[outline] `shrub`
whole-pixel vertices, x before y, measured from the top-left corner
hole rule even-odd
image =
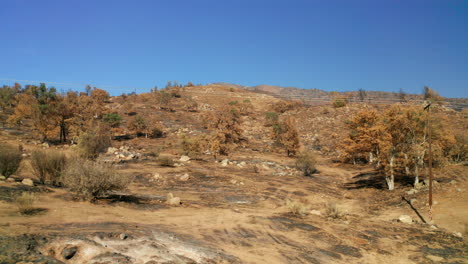
[[[106,152],[107,148],[111,146],[111,141],[110,137],[109,130],[105,130],[105,128],[100,127],[90,132],[84,132],[79,136],[78,143],[78,151],[79,155],[85,158],[94,159],[100,154],[98,153]]]
[[[63,153],[51,151],[34,151],[31,155],[31,165],[33,169],[34,174],[37,176],[41,183],[46,184],[59,185],[60,176],[62,172],[65,168],[66,162],[66,157]]]
[[[238,103],[238,101],[230,101],[228,104],[232,106],[235,105],[239,104]]]
[[[153,138],[160,138],[164,137],[164,133],[162,129],[158,128],[154,128],[151,130],[150,137]]]
[[[34,210],[34,209],[33,205],[36,199],[34,193],[24,192],[14,200],[20,214],[31,214]]]
[[[110,164],[98,163],[92,161],[80,159],[76,159],[69,162],[66,169],[60,178],[63,185],[83,198],[89,200],[91,200],[104,195],[111,191],[124,189],[128,185],[130,180],[129,177],[123,175],[116,172]]]
[[[10,145],[2,144],[0,146],[0,175],[2,175],[8,178],[17,171],[20,165],[22,158],[22,154],[20,150]]]
[[[120,126],[122,119],[122,117],[116,113],[110,113],[105,115],[104,114],[103,121],[109,124],[109,126],[115,128]]]
[[[296,161],[296,167],[300,170],[302,171],[304,176],[310,176],[317,171],[315,167],[316,161],[314,156],[312,152],[310,151],[303,151],[305,152],[301,152]]]
[[[302,216],[307,215],[309,211],[309,207],[304,203],[299,201],[293,201],[288,199],[286,202],[286,205],[291,213]]]
[[[332,102],[334,108],[338,108],[346,106],[347,102],[348,101],[344,98],[335,98],[333,102],[333,104]]]
[[[160,166],[169,167],[175,167],[174,162],[171,158],[166,156],[163,156],[159,158],[159,162]]]
[[[265,115],[266,122],[266,126],[272,126],[278,123],[279,118],[278,113],[274,112],[266,112]]]
[[[341,208],[335,203],[328,203],[326,209],[326,214],[329,218],[336,219],[340,219],[344,217],[345,215],[345,214]]]
[[[182,153],[196,159],[197,158],[203,153],[203,149],[206,144],[204,138],[200,136],[196,137],[191,137],[189,138],[185,136],[182,139],[181,143]]]

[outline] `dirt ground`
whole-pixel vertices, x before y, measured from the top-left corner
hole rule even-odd
[[[268,154],[245,150],[229,158],[232,163],[225,166],[211,159],[180,162],[181,166],[172,168],[162,167],[152,160],[131,162],[121,165],[120,171],[135,176],[127,191],[93,202],[75,201],[65,189],[47,187],[37,184],[33,187],[20,184],[21,177],[33,176],[24,168],[15,182],[0,182],[0,232],[1,236],[0,263],[13,263],[20,260],[35,263],[110,263],[467,263],[467,242],[452,233],[459,232],[466,238],[467,213],[466,174],[459,175],[455,183],[441,182],[435,187],[434,225],[424,224],[423,219],[428,222],[427,191],[423,190],[413,195],[405,194],[411,187],[401,184],[392,192],[386,190],[371,168],[334,163],[326,158],[319,159],[318,173],[306,178],[293,169],[294,160],[277,154]],[[24,191],[33,191],[39,196],[35,206],[42,209],[32,216],[20,216],[10,198]],[[286,204],[287,199],[305,203],[314,213],[302,216],[292,214]],[[173,207],[164,203],[169,192],[181,198],[182,205]],[[62,251],[75,246],[78,252],[69,260],[64,259]],[[333,219],[326,210],[335,203],[342,215]],[[396,221],[401,214],[408,214],[415,220],[411,225]],[[413,200],[414,211],[402,197]],[[190,175],[188,180],[180,180],[179,175],[186,173]]]

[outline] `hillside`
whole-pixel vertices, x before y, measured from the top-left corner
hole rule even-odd
[[[397,170],[394,190],[387,189],[383,171],[370,164],[345,162],[343,144],[351,133],[349,125],[351,118],[364,111],[382,113],[391,108],[389,104],[366,102],[334,106],[329,100],[316,106],[286,101],[282,97],[327,97],[329,93],[319,90],[306,90],[268,86],[248,87],[219,83],[203,86],[178,87],[157,92],[122,96],[106,97],[97,105],[102,106],[102,118],[93,111],[90,116],[95,123],[80,134],[72,118],[67,142],[58,142],[58,128],[51,128],[50,138],[45,142],[39,137],[33,117],[25,118],[20,125],[8,124],[0,129],[0,141],[16,147],[20,145],[23,159],[19,170],[7,179],[0,180],[0,263],[192,263],[465,263],[468,259],[466,236],[468,232],[468,172],[465,156],[456,162],[451,160],[434,169],[434,214],[431,222],[428,209],[428,192],[426,172],[421,172],[421,185],[413,186],[413,178]],[[34,150],[61,153],[72,159],[77,159],[83,134],[108,121],[110,113],[119,124],[105,127],[112,137],[111,146],[97,156],[96,161],[112,165],[117,172],[128,177],[124,188],[107,192],[89,199],[81,199],[72,186],[51,185],[40,181],[32,164]],[[439,141],[465,148],[468,123],[466,112],[457,112],[445,106],[437,106],[431,111],[441,123],[434,123],[435,131],[450,131],[458,141],[438,136],[433,149],[437,155]],[[296,156],[290,155],[273,135],[287,129],[281,122],[292,122],[299,143]],[[37,197],[30,215],[19,214],[16,201],[24,193],[32,193]],[[313,154],[314,172],[307,177],[297,162],[299,154],[307,151]],[[220,135],[231,140],[224,155],[212,145]],[[149,120],[157,132],[136,128],[136,116]],[[82,94],[83,102],[91,102],[94,97]],[[423,104],[398,104],[404,109]],[[74,118],[84,116],[85,109],[75,113]],[[437,130],[441,126],[448,130]]]

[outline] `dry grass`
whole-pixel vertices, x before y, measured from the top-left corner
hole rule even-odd
[[[328,203],[326,207],[326,216],[333,219],[340,219],[344,218],[346,214],[345,213],[336,203]]]
[[[174,167],[175,165],[173,160],[169,157],[165,156],[161,156],[160,158],[159,156],[159,162],[160,166],[167,167]]]
[[[27,215],[32,213],[35,209],[33,205],[36,200],[34,193],[24,192],[22,194],[15,199],[15,204],[18,209],[18,212],[23,215]]]
[[[111,130],[109,129],[106,130],[104,127],[99,127],[94,130],[89,132],[85,132],[81,134],[78,140],[78,151],[79,155],[85,158],[91,159],[95,159],[100,153],[105,152],[107,148],[111,146],[111,136],[109,132]]]
[[[31,164],[34,173],[39,179],[43,184],[60,185],[60,177],[62,172],[65,168],[67,159],[63,153],[55,151],[49,150],[51,151],[34,151],[31,155]]]
[[[18,169],[20,165],[22,158],[22,154],[18,147],[16,148],[10,145],[2,144],[0,146],[0,175],[2,175],[6,177],[7,178],[14,174]]]
[[[61,182],[73,192],[74,192],[84,199],[90,200],[104,195],[111,191],[123,189],[130,184],[131,180],[130,177],[117,173],[111,165],[86,160],[76,159],[69,163],[61,178]]]
[[[289,199],[286,201],[286,205],[288,209],[292,214],[299,215],[303,216],[308,214],[309,212],[309,207],[305,202],[290,200]]]

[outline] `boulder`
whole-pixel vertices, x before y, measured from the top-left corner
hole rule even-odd
[[[32,180],[28,178],[26,178],[22,180],[22,184],[29,186],[34,186],[34,184]]]
[[[15,179],[10,177],[11,178],[9,178],[5,181],[10,182],[15,182]]]
[[[411,217],[407,215],[400,215],[398,219],[401,222],[407,224],[412,224],[413,221]]]
[[[123,240],[127,239],[128,237],[128,235],[124,233],[121,233],[119,236],[120,239]]]
[[[182,157],[181,155],[180,161],[185,162],[189,161],[190,159],[191,158],[185,155],[183,155]]]
[[[159,180],[161,177],[162,176],[158,173],[154,173],[153,175],[153,179],[155,180]]]
[[[320,216],[323,214],[318,210],[311,210],[309,213],[309,214],[314,215]]]
[[[0,175],[0,180],[3,180],[1,181],[6,180],[6,177],[2,175]]]
[[[113,153],[117,152],[118,149],[113,147],[109,147],[107,150],[107,153],[110,154],[115,154]]]
[[[229,164],[229,160],[227,159],[225,159],[221,161],[221,166],[225,167],[226,166]]]
[[[415,189],[412,189],[406,192],[408,195],[412,195],[417,193],[419,191]]]
[[[444,259],[443,257],[432,255],[428,255],[425,257],[432,261],[438,263],[443,261]]]

